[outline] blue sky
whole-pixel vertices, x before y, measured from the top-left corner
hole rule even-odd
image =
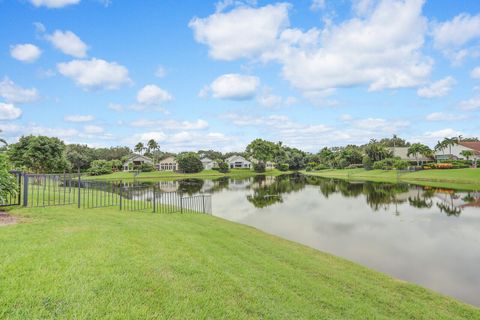
[[[131,145],[151,138],[156,139],[164,150],[175,151],[209,148],[225,151],[242,150],[252,138],[260,137],[312,151],[328,146],[367,142],[371,138],[387,137],[396,134],[407,139],[431,144],[448,135],[480,136],[480,2],[475,0],[443,1],[401,0],[326,0],[278,2],[245,0],[207,1],[154,1],[142,2],[111,0],[0,0],[0,130],[10,143],[25,134],[41,134],[60,137],[69,143],[86,143],[93,146]]]

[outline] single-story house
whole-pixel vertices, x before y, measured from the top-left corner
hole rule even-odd
[[[405,160],[413,162],[417,161],[417,160],[423,163],[424,162],[428,162],[433,160],[432,158],[423,156],[424,155],[419,154],[417,155],[417,159],[412,155],[408,155],[408,147],[394,147],[396,148],[390,147],[392,148],[389,148],[392,153],[394,157],[398,157],[402,159],[403,160]]]
[[[162,171],[177,171],[178,169],[178,164],[175,158],[176,157],[170,156],[160,161],[156,164],[157,170]]]
[[[225,160],[231,169],[236,168],[251,168],[252,164],[251,162],[247,160],[243,157],[239,155],[234,155],[232,156],[231,156]]]
[[[136,154],[132,154],[124,163],[122,167],[123,167],[123,171],[130,171],[134,170],[143,164],[149,164],[153,165],[153,160],[150,158],[142,155]]]
[[[275,163],[271,161],[267,161],[265,164],[265,169],[268,170],[273,170],[275,167]],[[252,157],[251,162],[254,164],[258,163],[258,160],[257,160],[253,158]]]
[[[216,161],[211,159],[207,157],[205,157],[201,159],[202,164],[204,169],[206,170],[210,170],[214,168],[218,167],[218,165]]]
[[[472,160],[476,160],[480,159],[480,142],[467,142],[459,141],[456,145],[448,146],[435,152],[435,156],[437,160],[443,160],[452,158],[455,159],[461,159],[466,160],[466,157],[462,155],[462,151],[472,151],[475,155],[469,159]]]

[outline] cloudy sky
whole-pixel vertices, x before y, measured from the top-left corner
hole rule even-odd
[[[204,148],[212,148],[226,151],[243,149],[252,138],[260,137],[316,152],[323,146],[344,145],[397,134],[408,139],[431,144],[445,136],[480,136],[480,0],[439,1],[407,0],[305,0],[285,2],[245,0],[203,1],[37,0],[0,0],[0,130],[10,143],[24,134],[41,134],[60,137],[69,143],[86,143],[93,146],[130,145],[152,138],[160,142],[163,150],[174,151]]]

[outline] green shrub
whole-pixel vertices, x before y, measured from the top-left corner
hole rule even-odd
[[[362,164],[365,170],[371,170],[373,167],[373,163],[372,159],[368,156],[364,156],[362,160]]]
[[[7,157],[3,154],[0,154],[0,203],[4,203],[9,196],[17,196],[17,184],[15,179],[13,175],[9,173],[9,166],[7,161]]]
[[[230,170],[228,163],[227,163],[223,161],[218,161],[218,166],[217,170],[222,173],[228,173]]]
[[[365,166],[362,164],[351,164],[347,166],[346,169],[355,169],[362,168]]]
[[[409,166],[409,162],[405,160],[401,160],[400,158],[388,158],[378,161],[373,164],[373,168],[379,170],[391,170],[396,169],[398,170],[405,169]]]
[[[185,152],[180,154],[176,157],[179,167],[180,170],[185,173],[197,173],[202,171],[203,169],[203,165],[200,159],[198,154],[193,152]]]
[[[91,168],[88,170],[89,174],[94,176],[99,175],[109,174],[113,172],[112,168],[112,164],[110,161],[104,160],[93,160],[91,164]]]
[[[264,173],[266,169],[265,164],[264,162],[259,162],[261,161],[258,162],[253,164],[253,168],[255,172],[260,173]]]
[[[315,166],[314,169],[315,170],[323,170],[330,169],[330,167],[324,164],[319,164]]]
[[[143,172],[151,172],[155,171],[155,169],[154,165],[148,163],[144,163],[140,166],[139,170]]]
[[[288,171],[289,169],[289,165],[286,163],[279,163],[281,164],[277,164],[277,169],[284,172],[284,171]]]

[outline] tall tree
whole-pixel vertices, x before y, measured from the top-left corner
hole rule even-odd
[[[139,142],[135,145],[134,150],[134,151],[138,153],[142,153],[145,149],[145,145],[141,142]]]
[[[267,161],[273,161],[273,160],[278,149],[278,145],[272,142],[261,139],[254,139],[246,148],[246,153],[251,157],[258,161],[259,167],[263,166],[264,168]]]
[[[64,142],[57,138],[44,136],[31,136],[22,136],[17,143],[10,145],[8,152],[11,162],[18,168],[23,168],[38,173],[45,173],[60,172],[68,168],[68,162],[65,156],[65,146]]]

